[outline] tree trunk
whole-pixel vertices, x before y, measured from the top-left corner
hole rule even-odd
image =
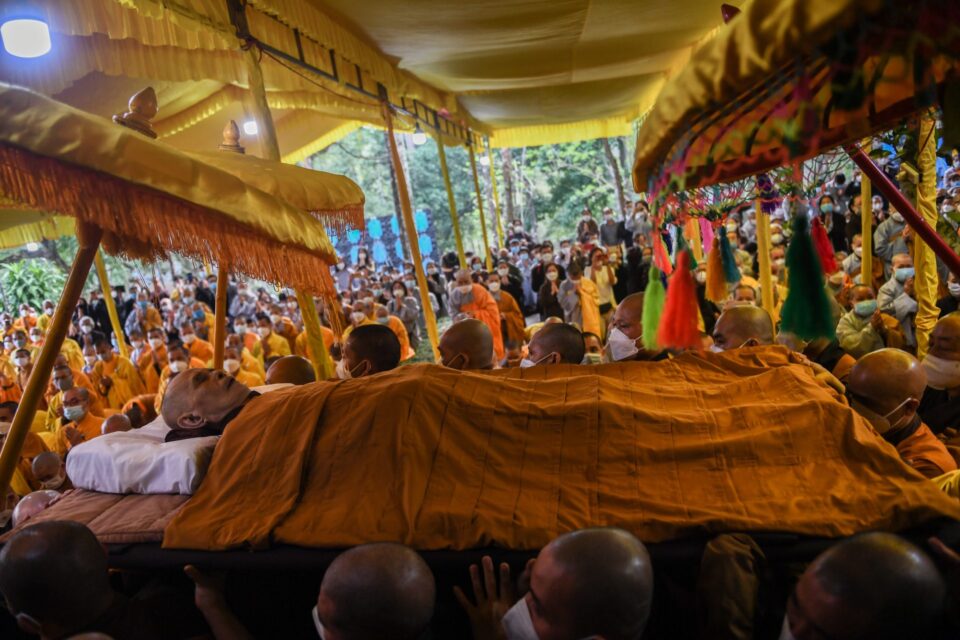
[[[615,138],[616,142],[621,165],[624,168],[631,167],[632,163],[628,161],[626,139],[624,136],[620,136]]]
[[[510,148],[502,148],[500,153],[502,165],[503,185],[502,201],[507,222],[511,223],[516,217],[514,209],[514,191],[512,159],[512,153]]]
[[[535,218],[531,219],[526,213],[528,199],[527,199],[525,190],[526,180],[524,174],[525,161],[527,148],[523,147],[521,151],[517,182],[520,186],[518,194],[518,203],[520,210],[520,215],[526,229],[532,233],[535,229]]]
[[[387,165],[390,177],[394,204],[395,214],[398,224],[400,238],[400,243],[403,250],[403,254],[402,259],[407,262],[409,251],[400,201],[399,191],[396,172],[392,162],[390,160],[391,152],[388,135],[390,134],[384,130],[384,142],[386,150]]]
[[[619,163],[612,149],[608,138],[602,138],[602,144],[611,173],[613,183],[622,214],[625,218],[628,214],[627,205],[623,187]]]
[[[43,240],[42,245],[49,260],[53,261],[62,272],[66,274],[70,272],[70,267],[64,260],[57,250],[55,241],[49,240]]]

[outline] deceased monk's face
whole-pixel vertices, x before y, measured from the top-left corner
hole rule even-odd
[[[165,421],[171,428],[193,429],[202,427],[206,424],[219,422],[231,411],[241,405],[250,393],[250,389],[223,371],[197,368],[184,371],[171,380],[164,397],[162,408],[162,414]]]

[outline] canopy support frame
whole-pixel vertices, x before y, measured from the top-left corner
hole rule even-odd
[[[112,289],[109,280],[104,260],[103,261],[102,252],[98,250],[95,256],[94,262],[108,314],[113,332],[116,337],[119,354],[124,358],[129,358],[129,354],[122,325],[120,321],[115,302],[112,295]]]
[[[213,335],[214,351],[213,368],[218,370],[223,368],[226,337],[227,297],[227,292],[229,284],[229,273],[230,269],[228,264],[221,262],[218,267],[215,303],[215,323]]]

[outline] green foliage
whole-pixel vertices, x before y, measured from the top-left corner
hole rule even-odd
[[[25,302],[39,309],[45,299],[57,300],[67,279],[62,271],[51,262],[41,259],[33,259],[4,265],[0,271],[0,279],[4,301],[4,308],[10,311],[16,310],[20,304]]]

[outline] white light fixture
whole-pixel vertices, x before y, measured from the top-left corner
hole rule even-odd
[[[479,161],[480,165],[484,167],[488,167],[490,163],[490,161],[489,156],[485,154],[481,154]]]
[[[26,244],[26,248],[27,252],[35,252],[39,250],[40,246],[39,244],[32,242]]]
[[[243,130],[246,135],[254,136],[258,134],[258,123],[254,120],[248,120],[243,123]]]
[[[412,135],[412,139],[415,146],[420,146],[427,142],[427,136],[422,130],[418,122],[415,131]]]
[[[45,22],[35,19],[21,18],[9,20],[0,25],[0,39],[6,52],[13,56],[23,58],[36,58],[47,54],[51,49],[51,42],[49,28]]]

